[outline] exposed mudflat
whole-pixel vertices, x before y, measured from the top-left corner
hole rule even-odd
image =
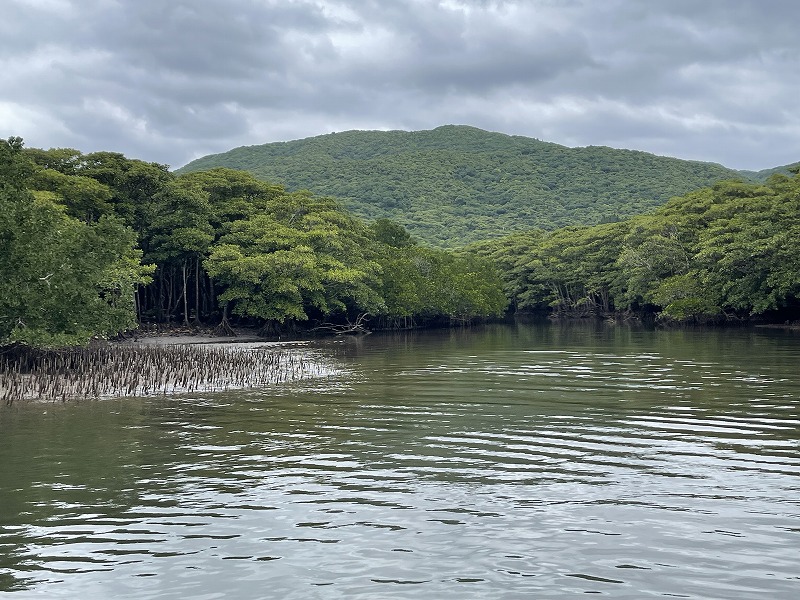
[[[229,344],[234,345],[246,343],[261,343],[265,345],[284,345],[285,342],[259,336],[256,329],[234,329],[236,335],[219,335],[210,330],[197,330],[177,329],[172,331],[154,332],[135,332],[132,336],[113,343],[123,345],[169,346],[175,345],[210,344]]]

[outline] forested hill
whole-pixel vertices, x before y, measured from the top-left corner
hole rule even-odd
[[[779,175],[791,176],[795,172],[794,169],[800,167],[800,162],[785,165],[759,171],[739,171],[740,175],[745,179],[749,179],[753,181],[765,183],[772,175],[780,174]]]
[[[533,227],[552,229],[568,225],[595,224],[641,214],[663,204],[670,198],[727,179],[745,177],[740,173],[716,164],[662,157],[643,152],[599,147],[571,148],[535,139],[490,132],[467,126],[444,126],[430,131],[348,131],[293,141],[237,148],[225,153],[203,157],[179,169],[179,173],[204,170],[220,166],[249,171],[261,179],[280,184],[289,190],[308,189],[315,193],[339,198],[355,214],[367,219],[390,218],[406,226],[412,234],[434,245],[451,246],[500,236]]]

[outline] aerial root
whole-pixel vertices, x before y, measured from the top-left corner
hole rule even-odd
[[[289,382],[329,374],[331,370],[305,350],[290,350],[278,348],[246,348],[193,345],[159,347],[137,346],[114,346],[101,348],[58,350],[40,350],[21,346],[0,356],[0,402],[9,405],[21,400],[60,401],[79,398],[167,395],[174,393],[246,388]]]

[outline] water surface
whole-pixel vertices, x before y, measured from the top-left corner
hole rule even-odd
[[[569,598],[590,592],[614,598],[799,598],[800,588],[800,334],[765,330],[640,331],[610,326],[517,325],[390,336],[376,335],[321,344],[340,367],[330,378],[248,391],[14,407],[0,411],[0,590],[15,598],[432,598]]]

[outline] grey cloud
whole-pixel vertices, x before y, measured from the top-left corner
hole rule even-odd
[[[764,3],[751,0],[588,1],[374,0],[205,0],[116,2],[111,0],[48,0],[49,10],[37,10],[24,0],[8,0],[0,30],[0,135],[23,135],[31,145],[78,147],[85,151],[107,149],[178,166],[202,153],[223,151],[237,145],[291,139],[351,128],[424,128],[457,122],[570,144],[622,146],[714,161],[739,168],[760,168],[800,160],[800,126],[794,108],[800,87],[800,45],[795,31],[800,5],[791,0]]]

